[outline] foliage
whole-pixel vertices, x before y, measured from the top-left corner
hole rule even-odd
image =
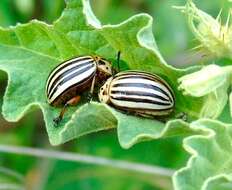
[[[147,14],[140,14],[133,16],[119,24],[113,25],[102,25],[92,12],[88,0],[67,0],[65,8],[60,18],[51,25],[37,20],[33,20],[26,24],[18,24],[14,27],[0,28],[0,69],[8,73],[8,83],[3,102],[2,112],[5,119],[12,122],[18,121],[29,112],[38,108],[42,110],[49,139],[52,145],[59,145],[76,138],[91,133],[116,127],[119,144],[124,148],[130,148],[138,142],[179,136],[183,137],[190,136],[184,139],[184,149],[191,154],[187,166],[177,171],[173,177],[174,188],[178,190],[205,189],[231,189],[231,162],[230,158],[231,148],[231,125],[217,121],[223,117],[231,122],[232,111],[232,95],[228,93],[231,86],[231,29],[229,15],[225,25],[222,25],[220,15],[215,19],[208,14],[198,9],[193,2],[189,0],[186,5],[178,8],[187,15],[189,25],[195,37],[200,43],[199,49],[214,62],[206,66],[190,66],[186,69],[177,69],[167,63],[160,53],[152,32],[152,17]],[[175,93],[176,99],[176,107],[175,112],[163,121],[142,118],[122,113],[104,104],[98,103],[96,98],[93,102],[86,104],[85,95],[80,104],[69,109],[64,120],[58,128],[54,127],[52,119],[59,113],[60,109],[49,106],[44,93],[46,80],[51,69],[63,61],[72,57],[85,54],[96,54],[114,61],[118,49],[122,52],[122,62],[126,64],[126,68],[148,71],[160,75],[170,84]],[[178,115],[184,112],[187,116],[187,121],[177,119]],[[21,7],[21,11],[28,15],[26,7]],[[50,16],[57,14],[58,6]],[[49,11],[52,5],[47,2]],[[230,104],[230,114],[227,108]],[[124,184],[118,184],[121,189]],[[73,173],[69,172],[72,180]]]
[[[204,130],[208,134],[202,135],[198,135],[189,137],[184,140],[184,147],[192,156],[189,160],[187,166],[179,170],[173,177],[175,189],[185,190],[192,189],[200,189],[205,190],[218,189],[222,190],[231,189],[232,185],[231,177],[232,165],[231,159],[230,155],[232,150],[231,141],[232,133],[231,129],[232,125],[225,124],[218,121],[208,120],[202,120],[204,119],[193,122],[191,125],[194,129],[200,129]]]
[[[212,118],[217,118],[222,112],[228,101],[228,90],[231,85],[232,66],[228,65],[219,59],[217,61],[220,66],[211,64],[211,65],[205,67],[200,71],[190,74],[180,78],[179,80],[181,84],[179,88],[184,90],[185,94],[189,94],[196,97],[208,97],[205,104],[204,113],[208,116]],[[225,25],[221,25],[221,21],[220,12],[219,14],[216,19],[215,19],[206,13],[198,9],[192,1],[188,1],[185,7],[179,7],[183,12],[187,14],[190,27],[192,30],[194,35],[201,43],[199,47],[203,50],[200,51],[206,51],[206,55],[210,56],[214,58],[226,58],[231,59],[231,35],[230,12]],[[212,110],[218,110],[213,112]]]
[[[216,120],[208,120],[200,119],[190,124],[191,128],[204,130],[208,134],[192,136],[184,139],[184,148],[193,155],[189,160],[187,166],[181,169],[173,176],[174,188],[179,189],[231,189],[231,162],[230,158],[231,148],[231,125],[220,122]],[[231,85],[231,66],[223,63],[219,58],[220,65],[211,64],[194,73],[189,74],[179,79],[181,84],[179,88],[184,90],[185,94],[191,94],[191,96],[200,97],[206,97],[208,101],[205,111],[213,118],[217,118],[223,111],[228,101],[228,90]],[[225,26],[222,26],[220,22],[220,13],[216,20],[206,13],[196,8],[192,1],[188,1],[185,7],[181,7],[182,11],[187,14],[190,26],[195,36],[201,42],[200,47],[204,50],[208,51],[210,56],[222,58],[224,57],[230,59],[231,30],[229,17],[229,15]],[[219,110],[214,114],[210,111],[213,109]],[[227,118],[231,121],[231,116],[227,114]]]
[[[187,113],[190,119],[198,117],[203,105],[201,99],[198,99],[185,96],[177,89],[177,78],[190,71],[179,70],[167,65],[159,52],[151,31],[152,19],[149,15],[143,14],[137,15],[118,25],[110,25],[102,26],[92,13],[87,1],[82,1],[71,0],[67,2],[67,6],[62,15],[52,26],[35,20],[27,24],[19,25],[15,27],[7,29],[1,29],[0,68],[8,73],[9,77],[8,86],[4,97],[3,108],[3,115],[9,121],[17,121],[27,112],[31,109],[39,106],[43,112],[50,141],[53,145],[57,145],[79,136],[89,133],[110,128],[117,126],[119,131],[126,126],[128,132],[129,138],[120,132],[118,133],[120,142],[124,147],[128,147],[133,144],[142,139],[149,139],[154,138],[154,132],[161,137],[164,129],[164,124],[160,122],[154,122],[153,120],[143,119],[118,113],[107,106],[102,104],[95,103],[83,105],[82,107],[69,109],[64,121],[58,128],[54,127],[52,119],[58,114],[60,108],[53,108],[47,104],[44,90],[47,77],[53,67],[63,61],[71,57],[83,54],[97,54],[110,59],[114,58],[118,50],[121,50],[123,54],[122,58],[128,65],[129,69],[137,69],[148,70],[164,77],[170,84],[175,91],[176,99],[176,113],[169,118],[174,120],[176,115],[181,112]],[[176,126],[183,126],[182,129],[185,130],[183,122],[177,120],[170,123],[165,131],[169,129],[175,131],[174,135],[181,135],[184,131],[175,129]],[[139,123],[140,132],[132,132],[135,130],[134,123]],[[179,123],[174,125],[171,123]]]

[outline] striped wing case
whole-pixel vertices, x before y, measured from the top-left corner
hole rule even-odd
[[[153,74],[148,73],[139,71],[128,71],[126,72],[122,72],[118,74],[113,78],[109,79],[106,83],[101,89],[99,95],[100,101],[107,103],[119,109],[135,113],[142,116],[148,117],[160,115],[166,115],[170,113],[173,109],[175,104],[175,100],[173,92],[169,85],[162,79],[158,76]]]
[[[82,57],[78,57],[64,62],[57,66],[50,74],[47,81],[46,88],[46,93],[48,101],[51,105],[57,106],[58,105],[63,104],[69,100],[69,99],[82,92],[91,86],[91,82],[96,72],[97,67],[96,64],[95,60],[90,56],[84,56]]]

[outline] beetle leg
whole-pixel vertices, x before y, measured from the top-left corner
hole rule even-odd
[[[58,117],[53,119],[54,122],[56,126],[58,125],[61,120],[62,120],[67,107],[69,106],[73,106],[77,104],[80,100],[81,97],[79,96],[75,96],[77,97],[74,97],[67,102],[66,102],[61,111]]]
[[[95,87],[96,74],[93,78],[90,91],[88,94],[87,99],[89,103],[92,99],[93,97],[94,85]]]
[[[117,62],[118,72],[120,72],[120,61],[121,51],[118,51],[117,56]]]
[[[181,119],[186,122],[187,122],[188,118],[187,114],[183,112],[180,113],[175,116],[176,119]]]
[[[115,76],[119,71],[120,73],[120,61],[121,51],[118,51],[117,56],[117,69],[116,69],[113,68],[112,72],[113,70],[112,76]]]
[[[90,103],[92,99],[93,95],[89,92],[87,95],[87,102]]]

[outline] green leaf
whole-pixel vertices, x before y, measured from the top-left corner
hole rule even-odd
[[[173,181],[175,190],[193,190],[197,189],[202,190],[224,190],[232,188],[232,180],[231,176],[232,172],[232,163],[231,154],[232,148],[231,144],[232,136],[231,124],[226,124],[218,121],[206,119],[201,119],[190,124],[191,129],[200,130],[205,131],[205,135],[196,135],[189,137],[184,140],[184,149],[192,155],[188,162],[187,166],[177,171],[173,177]]]
[[[224,84],[215,90],[208,94],[205,98],[205,102],[203,107],[202,108],[201,113],[201,117],[214,118],[218,118],[223,111],[228,102],[228,96],[227,91],[230,85],[228,79]]]
[[[232,118],[232,92],[230,92],[229,98],[230,108],[230,112]]]
[[[199,97],[206,95],[214,91],[219,87],[223,85],[227,82],[228,78],[227,72],[225,72],[223,68],[219,66],[213,64],[204,67],[199,71],[186,75],[177,80],[181,83],[180,84],[179,88],[183,90],[185,94],[188,94],[192,96]]]
[[[231,66],[226,66],[228,65],[221,60],[218,64],[223,65],[220,66],[213,64],[204,67],[199,71],[184,76],[179,79],[180,84],[179,89],[183,89],[184,93],[195,97],[203,97],[204,95],[205,100],[204,105],[200,113],[200,117],[217,118],[222,112],[226,105],[228,100],[228,96],[227,91],[231,84],[230,77],[231,79],[232,71]],[[230,18],[230,12],[225,25],[221,25],[221,11],[216,19],[196,7],[192,0],[189,0],[184,7],[176,7],[182,10],[188,17],[189,25],[194,35],[199,41],[201,43],[199,46],[203,52],[206,50],[205,54],[210,57],[228,58],[231,59],[231,54],[232,50],[230,45],[232,40],[230,33],[231,33]]]
[[[48,105],[45,95],[45,84],[50,71],[61,62],[74,56],[90,54],[96,54],[104,57],[108,59],[114,60],[118,50],[122,51],[122,59],[130,69],[138,69],[152,72],[158,74],[166,80],[174,90],[176,98],[176,107],[175,111],[167,120],[175,119],[179,113],[184,112],[188,115],[189,120],[197,118],[203,106],[203,98],[196,98],[188,96],[184,96],[178,89],[178,84],[177,79],[182,76],[196,70],[198,68],[190,68],[187,70],[178,70],[168,65],[161,56],[152,33],[152,24],[153,20],[148,14],[141,14],[134,16],[120,24],[102,26],[92,12],[88,1],[84,0],[67,0],[67,7],[63,12],[61,17],[51,25],[38,21],[34,20],[27,24],[22,24],[6,29],[0,28],[0,69],[7,72],[9,80],[4,99],[2,111],[5,118],[9,121],[15,122],[22,118],[25,114],[33,109],[41,109],[43,113],[49,139],[52,145],[58,145],[80,136],[90,133],[115,127],[118,125],[120,143],[127,148],[145,138],[145,140],[163,137],[164,131],[172,127],[171,131],[176,131],[174,135],[180,135],[185,134],[185,129],[186,124],[179,120],[174,120],[166,125],[157,121],[144,119],[117,113],[114,109],[110,109],[104,104],[93,103],[84,105],[86,101],[84,95],[80,104],[76,107],[69,108],[64,119],[58,128],[54,128],[52,119],[58,115],[60,108],[55,108]],[[121,136],[123,129],[127,132],[129,137]],[[134,125],[137,120],[139,121],[135,128]]]
[[[179,79],[180,84],[179,89],[183,90],[185,95],[186,94],[190,94],[191,96],[200,97],[204,96],[205,100],[204,104],[200,113],[200,117],[215,118],[217,118],[222,112],[227,103],[228,99],[228,96],[227,91],[230,85],[230,80],[229,75],[231,71],[229,66],[225,67],[221,67],[213,64],[204,67],[199,71],[186,75],[180,78]]]
[[[117,121],[113,115],[106,109],[104,105],[97,103],[91,103],[90,105],[86,104],[79,109],[73,114],[71,119],[67,122],[66,126],[61,130],[59,134],[62,142],[66,140],[61,138],[73,138],[73,134],[76,134],[76,138],[77,137],[93,132],[97,132],[97,131],[109,129],[117,125]]]
[[[168,121],[166,124],[160,121],[156,120],[151,120],[133,116],[128,116],[124,114],[117,112],[115,112],[116,117],[118,120],[118,127],[117,131],[120,144],[123,148],[129,148],[135,144],[141,141],[145,141],[150,139],[154,139],[170,137],[179,135],[186,136],[192,134],[194,134],[194,131],[190,129],[188,123],[185,122],[181,120],[176,120]]]

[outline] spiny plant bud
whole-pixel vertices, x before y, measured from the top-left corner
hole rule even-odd
[[[189,0],[185,6],[181,7],[174,7],[178,9],[179,9],[183,12],[188,16],[188,21],[191,29],[195,36],[201,43],[197,48],[200,48],[204,50],[202,51],[208,52],[205,54],[211,56],[216,57],[223,57],[232,58],[232,27],[230,24],[230,20],[231,12],[229,12],[226,23],[223,25],[221,22],[221,12],[223,11],[220,11],[216,19],[196,7],[192,0]]]

